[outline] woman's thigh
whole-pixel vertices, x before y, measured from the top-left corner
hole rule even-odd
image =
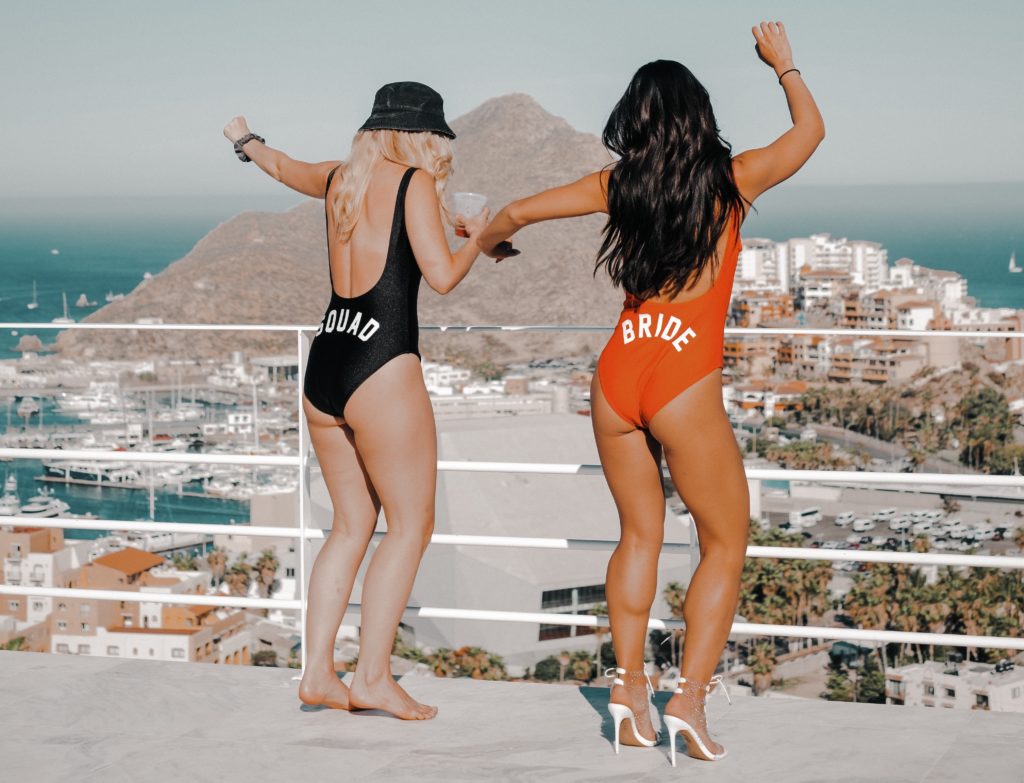
[[[711,543],[724,543],[733,546],[745,545],[749,522],[749,494],[741,454],[723,405],[721,371],[715,370],[686,389],[655,414],[650,423],[650,432],[662,445],[673,482],[694,518],[702,551]]]
[[[624,421],[608,403],[600,386],[599,376],[595,373],[591,390],[591,411],[594,434],[604,474],[618,511],[624,532],[638,533],[659,540],[663,537],[665,510],[663,486],[661,478],[661,449],[658,443],[645,432]]]
[[[435,424],[431,404],[425,388],[419,358],[412,354],[403,354],[391,360],[367,379],[353,394],[346,407],[346,421],[354,433],[354,442],[383,506],[390,530],[406,522],[420,523],[433,520],[436,480],[437,449]]]
[[[317,409],[304,395],[303,406],[310,437],[334,510],[333,531],[368,535],[373,530],[380,508],[380,503],[372,483],[356,447],[352,430],[339,418]]]

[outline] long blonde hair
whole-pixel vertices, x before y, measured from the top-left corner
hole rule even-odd
[[[421,169],[433,176],[442,216],[450,225],[452,218],[444,197],[447,182],[452,172],[453,148],[449,138],[430,132],[410,132],[391,130],[369,130],[357,132],[353,140],[349,156],[339,169],[341,183],[333,196],[331,207],[335,222],[337,239],[344,242],[349,239],[358,221],[375,163],[381,159]]]

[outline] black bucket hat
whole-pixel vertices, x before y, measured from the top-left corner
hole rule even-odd
[[[442,96],[426,85],[416,82],[403,81],[386,84],[376,92],[372,112],[359,131],[385,129],[412,132],[431,132],[454,139],[455,134],[445,121]]]

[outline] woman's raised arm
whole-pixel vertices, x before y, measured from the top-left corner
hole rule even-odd
[[[499,211],[477,240],[483,252],[492,257],[500,259],[507,256],[497,246],[525,226],[547,220],[581,216],[598,212],[607,212],[607,187],[609,171],[603,170],[586,176],[575,182],[555,188],[512,202]]]
[[[762,22],[759,27],[752,28],[759,57],[775,71],[785,92],[793,126],[768,146],[744,151],[733,158],[737,186],[744,198],[751,202],[764,192],[796,173],[810,157],[825,136],[824,122],[809,89],[794,66],[791,49],[783,24]]]
[[[326,161],[318,163],[309,163],[292,159],[284,153],[268,146],[256,138],[243,145],[243,152],[264,171],[275,179],[296,191],[315,198],[323,198],[325,194],[327,174],[341,163],[341,161]],[[223,132],[226,138],[233,143],[250,133],[245,117],[239,116],[232,119],[225,127]]]

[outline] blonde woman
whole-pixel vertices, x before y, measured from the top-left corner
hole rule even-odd
[[[331,533],[313,565],[309,583],[306,620],[307,660],[298,694],[303,703],[342,709],[381,709],[406,720],[434,718],[437,708],[417,702],[392,678],[389,661],[396,630],[433,528],[437,458],[435,424],[421,371],[418,347],[417,296],[421,275],[438,293],[448,293],[468,272],[480,252],[475,237],[487,223],[487,212],[461,222],[470,237],[455,254],[450,251],[443,226],[449,218],[443,196],[452,165],[452,132],[444,118],[442,96],[422,83],[402,82],[385,85],[377,92],[371,115],[355,135],[348,160],[310,164],[293,160],[250,132],[243,117],[234,118],[223,131],[243,161],[250,159],[273,178],[306,195],[325,199],[331,299],[310,349],[304,380],[304,409],[312,442],[335,510]],[[362,590],[360,648],[357,670],[349,688],[335,675],[333,644],[381,508],[388,528],[367,569]]]

